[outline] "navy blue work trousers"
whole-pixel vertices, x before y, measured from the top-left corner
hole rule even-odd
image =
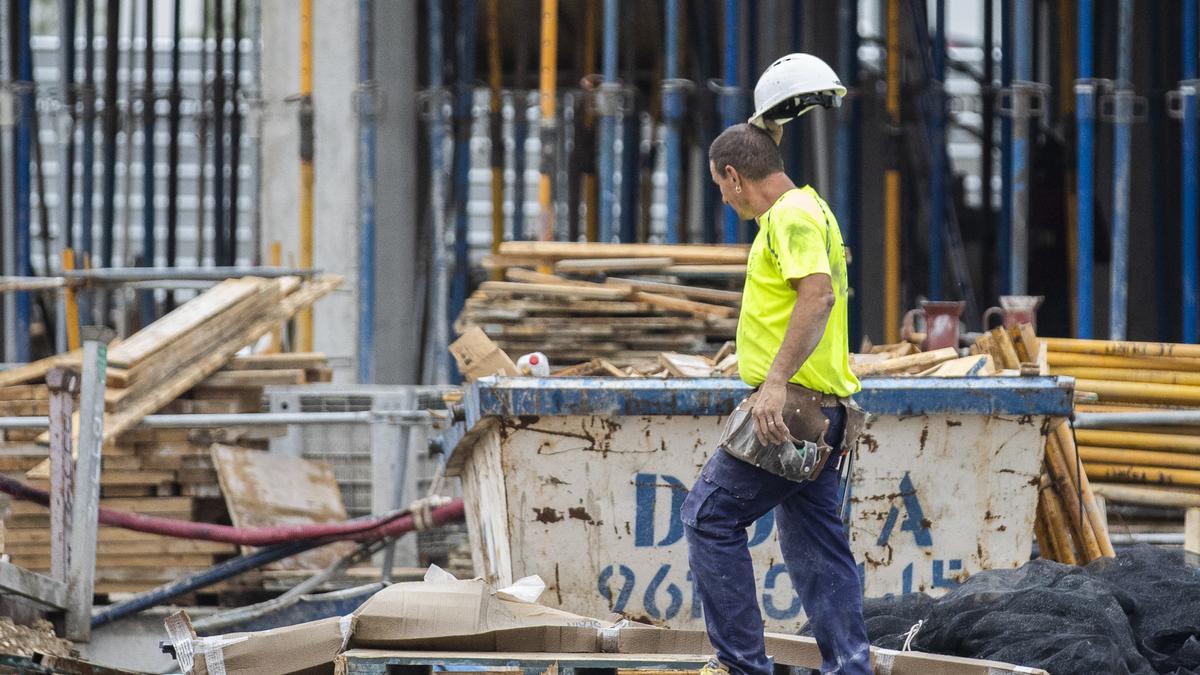
[[[747,527],[774,508],[782,555],[792,582],[810,622],[823,659],[822,673],[871,674],[868,638],[862,612],[862,586],[839,512],[838,475],[833,458],[816,481],[800,483],[779,477],[718,450],[710,457],[682,507],[691,569],[702,603],[708,634],[720,662],[733,673],[770,674],[772,666],[765,652],[763,626],[751,557],[747,545]],[[825,440],[837,448],[845,427],[845,410],[839,406],[822,410],[830,421]]]

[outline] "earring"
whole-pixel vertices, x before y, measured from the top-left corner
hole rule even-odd
[[[742,188],[740,185],[736,185],[735,188],[735,192],[739,194],[743,193],[742,192]]]

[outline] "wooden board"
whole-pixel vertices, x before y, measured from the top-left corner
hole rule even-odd
[[[606,286],[598,284],[594,287],[587,287],[575,285],[530,283],[497,281],[488,281],[482,283],[479,288],[480,292],[486,295],[524,295],[613,300],[619,300],[628,296],[630,292],[628,288]]]
[[[956,349],[948,347],[942,349],[889,359],[876,363],[851,363],[851,369],[858,376],[876,375],[902,373],[910,369],[924,369],[941,363],[956,358],[958,354]]]
[[[293,278],[264,281],[248,296],[234,306],[198,326],[186,334],[178,337],[169,350],[164,350],[131,366],[125,374],[126,384],[124,388],[112,387],[106,392],[106,403],[110,410],[116,410],[121,401],[139,396],[154,388],[179,365],[206,353],[216,344],[228,339],[265,314],[269,313],[298,282]]]
[[[638,290],[664,294],[680,295],[687,298],[721,304],[740,305],[742,297],[742,292],[707,288],[678,284],[623,278],[609,278],[606,283],[613,284],[628,285]]]
[[[225,366],[223,370],[264,370],[287,369],[312,369],[325,367],[328,361],[327,356],[320,352],[286,352],[282,353],[260,354],[235,357]]]
[[[212,456],[233,524],[240,527],[252,527],[339,522],[347,518],[340,490],[332,470],[328,464],[227,445],[213,444]],[[273,564],[275,569],[323,569],[355,549],[355,544],[348,542],[340,542],[303,553]]]
[[[14,385],[41,380],[51,368],[62,366],[68,366],[79,361],[82,357],[82,349],[49,357],[0,372],[0,387],[7,387]]]
[[[713,363],[709,358],[704,356],[664,352],[659,355],[659,363],[674,376],[681,377],[711,377],[713,369]]]
[[[732,317],[737,315],[737,310],[729,307],[694,301],[655,293],[637,292],[636,298],[659,308],[664,309],[685,312],[699,316]]]
[[[131,336],[120,345],[109,350],[108,361],[114,367],[127,368],[172,345],[182,337],[187,335],[206,322],[250,296],[262,286],[262,280],[257,278],[226,279]]]
[[[39,384],[33,384],[31,385],[15,385],[0,387],[0,401],[37,401],[48,400],[48,389],[45,385]]]
[[[501,243],[498,253],[505,256],[520,256],[537,259],[586,259],[609,258],[658,257],[671,258],[679,263],[730,264],[744,264],[749,254],[749,245],[713,245],[693,244],[689,245],[643,244],[626,244],[532,241],[512,241]]]
[[[303,384],[306,380],[306,374],[304,369],[271,369],[253,370],[224,370],[214,373],[196,386],[210,388],[232,388],[261,387],[271,385],[284,385]]]
[[[562,273],[600,273],[630,271],[655,271],[673,265],[676,261],[669,257],[637,257],[631,258],[568,259],[555,262],[555,271]]]

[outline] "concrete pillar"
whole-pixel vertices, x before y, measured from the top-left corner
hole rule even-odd
[[[425,286],[419,282],[420,275],[428,276],[428,241],[418,236],[419,204],[428,202],[418,194],[418,159],[422,154],[418,146],[417,92],[418,82],[418,3],[377,0],[373,3],[375,15],[375,75],[380,103],[377,134],[376,249],[375,381],[382,384],[414,384],[420,382],[423,293]]]
[[[357,121],[354,108],[357,83],[357,3],[340,0],[314,0],[313,94],[315,123],[314,267],[346,277],[341,287],[314,307],[314,348],[328,355],[337,382],[353,382],[356,356],[356,247],[358,227],[356,177],[357,165]],[[297,264],[299,246],[299,132],[297,103],[293,99],[299,91],[299,8],[295,0],[264,0],[262,6],[262,103],[261,130],[262,176],[261,215],[263,260],[274,241],[281,241],[284,264]]]

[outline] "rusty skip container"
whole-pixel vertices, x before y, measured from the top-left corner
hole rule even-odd
[[[613,612],[677,628],[703,628],[701,606],[689,571],[680,506],[718,439],[726,416],[750,390],[739,381],[726,379],[488,378],[469,386],[464,397],[466,420],[447,462],[447,474],[460,476],[467,505],[467,522],[475,572],[501,585],[530,574],[541,575],[548,587],[542,602],[584,615],[603,616]],[[1073,383],[1070,378],[871,378],[856,398],[873,416],[856,449],[850,483],[849,536],[868,597],[919,591],[939,595],[980,570],[1019,566],[1030,558],[1044,438],[1054,418],[1070,415]],[[768,513],[748,531],[761,608],[769,630],[796,631],[805,619],[780,555],[772,513]]]

